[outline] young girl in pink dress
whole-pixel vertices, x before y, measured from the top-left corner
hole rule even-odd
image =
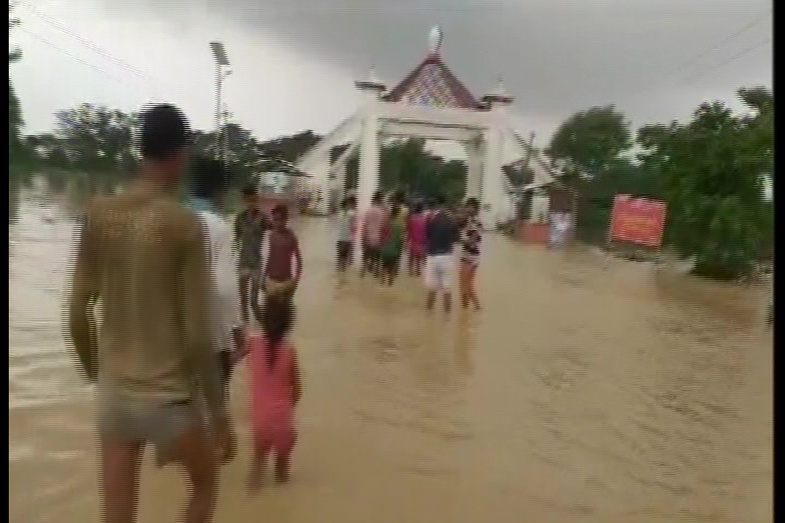
[[[273,294],[265,299],[264,308],[259,315],[258,321],[262,327],[262,332],[253,333],[248,336],[246,343],[250,373],[252,428],[254,443],[254,455],[248,479],[248,488],[252,493],[260,488],[267,459],[271,452],[275,453],[275,478],[280,484],[289,480],[290,456],[295,443],[296,435],[294,416],[294,408],[301,395],[301,383],[295,348],[288,341],[287,337],[293,325],[294,313],[291,300]]]
[[[408,218],[407,223],[407,230],[406,234],[408,243],[408,271],[410,276],[420,276],[425,258],[425,239],[426,222],[427,218],[424,212],[424,207],[422,203],[417,203]]]

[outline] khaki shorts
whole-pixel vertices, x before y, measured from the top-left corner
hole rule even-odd
[[[127,398],[110,394],[99,394],[99,405],[97,422],[100,436],[116,441],[140,441],[153,444],[160,460],[170,454],[179,438],[195,427],[202,426],[206,428],[196,402],[192,400],[173,401],[159,404]]]
[[[264,287],[264,291],[267,296],[274,296],[278,295],[285,296],[290,296],[294,293],[295,287],[295,282],[292,280],[276,281],[268,277],[265,280]]]

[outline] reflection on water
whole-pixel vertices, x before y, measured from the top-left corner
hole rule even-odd
[[[451,317],[424,313],[421,284],[405,277],[394,289],[381,288],[352,274],[339,283],[333,275],[333,228],[329,220],[304,220],[295,224],[305,250],[306,273],[298,298],[298,322],[294,336],[305,373],[294,483],[283,489],[268,489],[256,500],[245,499],[242,486],[247,460],[246,370],[240,367],[234,382],[233,405],[243,448],[236,462],[225,468],[218,521],[451,522],[767,522],[772,521],[772,340],[761,319],[767,299],[763,289],[694,280],[669,267],[604,259],[586,250],[554,252],[514,244],[491,236],[479,275],[485,309],[481,314],[457,312]],[[12,208],[9,221],[9,520],[16,522],[97,522],[97,509],[90,390],[80,382],[61,339],[61,308],[74,217],[89,193],[112,191],[111,185],[99,188],[38,178],[34,183],[10,184]],[[183,488],[175,472],[148,468],[143,486],[141,522],[175,521]]]

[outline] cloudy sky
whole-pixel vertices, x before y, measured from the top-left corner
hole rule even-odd
[[[440,24],[445,34],[442,55],[453,71],[478,97],[494,88],[500,75],[516,101],[513,107],[514,126],[523,133],[536,132],[538,145],[546,143],[556,126],[573,113],[595,105],[616,104],[635,125],[686,118],[703,99],[722,99],[734,104],[734,92],[739,86],[772,85],[772,18],[770,0],[379,0],[33,0],[20,0],[16,13],[23,25],[14,31],[11,41],[21,47],[25,57],[9,71],[22,103],[29,134],[51,130],[54,111],[88,101],[131,111],[154,99],[175,102],[183,108],[197,128],[213,127],[215,72],[208,41],[224,41],[234,70],[225,85],[226,101],[235,119],[262,139],[309,129],[325,133],[355,110],[358,99],[352,81],[366,78],[371,65],[391,88],[426,56],[429,27]]]

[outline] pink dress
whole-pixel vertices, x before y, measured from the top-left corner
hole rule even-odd
[[[268,345],[262,334],[251,334],[248,339],[248,361],[250,366],[252,427],[256,444],[264,450],[273,449],[280,455],[288,454],[293,448],[296,436],[294,425],[294,392],[291,378],[294,365],[294,353],[292,347],[285,341],[281,342],[273,366],[269,364]]]
[[[421,213],[419,214],[414,214],[409,216],[407,224],[407,235],[409,246],[409,252],[410,256],[425,256],[426,226],[426,216]]]

